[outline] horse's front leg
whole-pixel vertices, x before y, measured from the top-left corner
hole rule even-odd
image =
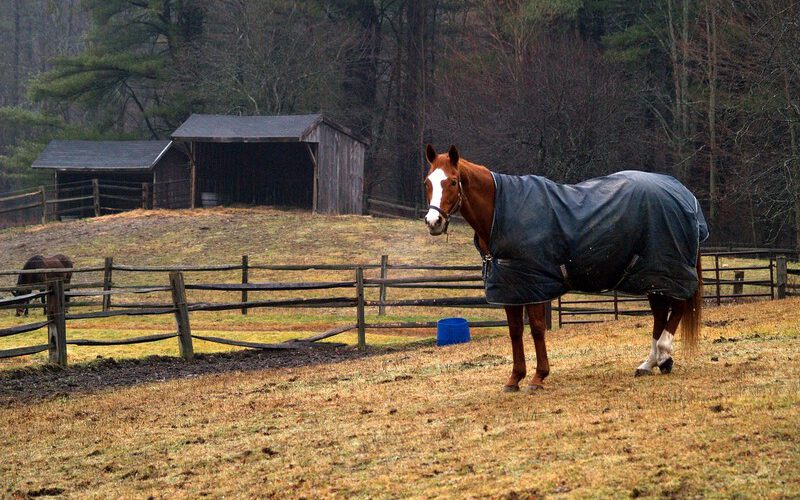
[[[546,328],[546,306],[543,302],[536,304],[528,304],[526,307],[530,322],[531,330],[535,348],[537,365],[535,374],[529,384],[529,390],[533,391],[544,388],[543,382],[549,373],[549,363],[547,354],[545,338]]]
[[[505,310],[509,328],[509,332],[512,346],[513,364],[512,374],[504,387],[504,392],[515,392],[519,390],[519,382],[526,376],[526,368],[523,341],[524,324],[523,317],[523,306],[505,306]]]

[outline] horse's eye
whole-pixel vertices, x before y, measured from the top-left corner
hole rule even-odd
[[[455,180],[451,180],[451,186],[455,186],[457,185],[457,181]]]

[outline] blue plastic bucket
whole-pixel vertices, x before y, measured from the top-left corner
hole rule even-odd
[[[463,318],[445,318],[437,321],[437,346],[441,346],[459,343],[464,343],[470,341],[470,333],[467,320]]]

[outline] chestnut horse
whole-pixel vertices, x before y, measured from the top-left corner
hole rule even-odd
[[[432,236],[446,233],[450,218],[457,210],[475,232],[475,242],[484,258],[484,264],[489,253],[495,214],[496,185],[493,174],[485,167],[462,159],[454,145],[447,153],[437,154],[432,146],[428,144],[425,155],[430,165],[425,185],[429,209],[424,219]],[[672,372],[672,343],[677,328],[681,323],[683,340],[688,350],[694,349],[699,335],[702,300],[702,280],[699,253],[693,253],[697,263],[687,265],[691,279],[688,299],[679,299],[660,294],[647,294],[654,319],[650,354],[635,372],[636,376],[648,374],[657,366],[663,374]],[[527,311],[536,354],[536,370],[528,385],[528,391],[544,388],[544,381],[550,371],[545,340],[545,305],[548,301],[518,305],[504,305],[508,323],[513,355],[513,370],[503,389],[510,392],[519,390],[520,382],[526,377],[526,364],[523,343],[524,322],[523,311]],[[695,269],[697,274],[696,290],[693,282]],[[674,179],[668,179],[683,188]]]
[[[40,290],[44,290],[48,281],[59,279],[63,279],[65,285],[68,285],[71,279],[72,272],[65,272],[51,271],[49,272],[31,273],[21,274],[18,276],[17,287],[23,287],[13,291],[13,295],[16,296],[27,294],[38,285]],[[22,270],[73,268],[73,263],[67,256],[60,254],[49,257],[44,257],[41,255],[36,255],[28,259],[24,265]],[[28,315],[27,301],[18,306],[16,310],[16,316]],[[69,300],[66,296],[65,303]],[[43,305],[45,301],[43,297],[42,301]]]

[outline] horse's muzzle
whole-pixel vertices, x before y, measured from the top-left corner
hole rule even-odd
[[[440,217],[436,221],[435,223],[431,223],[426,220],[426,224],[428,228],[431,235],[437,236],[443,234],[445,229],[445,223],[444,219]]]

